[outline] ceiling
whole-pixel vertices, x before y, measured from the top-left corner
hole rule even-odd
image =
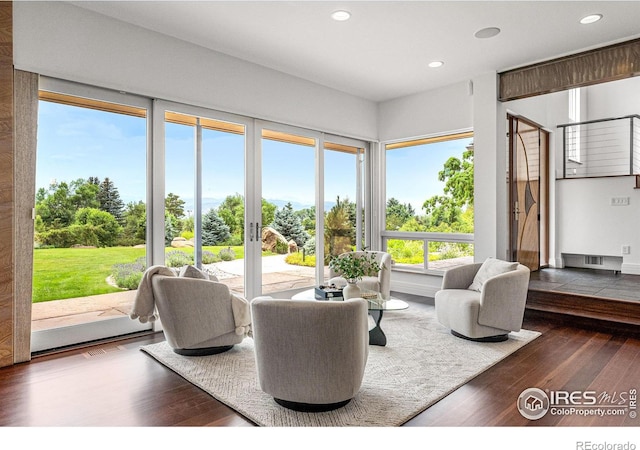
[[[612,43],[639,37],[640,1],[309,1],[80,1],[69,3],[133,24],[376,102],[404,96],[467,80],[479,74],[504,70]],[[501,31],[497,36],[486,39],[474,38],[474,32],[487,27],[498,27]],[[352,12],[351,20],[335,22],[329,15],[339,8]],[[601,13],[604,19],[589,25],[578,23],[584,15]],[[442,60],[445,65],[436,69],[428,68],[428,62]]]

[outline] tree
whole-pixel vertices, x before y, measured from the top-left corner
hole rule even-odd
[[[132,202],[127,204],[124,214],[123,240],[126,245],[134,245],[146,242],[146,206],[144,202],[140,201],[136,202]]]
[[[76,212],[73,225],[75,226],[74,233],[79,238],[90,236],[96,245],[106,247],[114,246],[119,236],[122,231],[122,227],[110,213],[94,208],[81,208]],[[89,242],[79,242],[77,243],[89,244]]]
[[[348,199],[341,201],[338,195],[336,203],[325,216],[325,229],[324,233],[325,239],[325,257],[328,261],[329,256],[341,254],[345,252],[350,251],[355,243],[355,224],[352,223],[350,217],[350,207]]]
[[[97,198],[99,203],[99,209],[107,212],[114,216],[119,223],[124,223],[123,218],[124,203],[120,198],[118,190],[110,179],[107,177],[99,184],[99,190],[97,194]]]
[[[69,185],[65,182],[57,183],[55,182],[50,185],[48,192],[41,188],[38,192],[37,199],[39,200],[36,206],[36,214],[41,217],[45,229],[49,229],[54,228],[58,229],[66,227],[72,224],[75,212],[74,206],[70,196],[70,190]]]
[[[76,209],[87,208],[99,208],[100,205],[97,197],[99,190],[99,186],[90,180],[85,180],[81,178],[70,183],[70,197],[72,203]]]
[[[405,222],[414,217],[415,211],[410,203],[402,204],[397,199],[392,197],[387,201],[386,216],[386,230],[399,230]]]
[[[310,207],[299,210],[293,213],[300,218],[303,227],[312,237],[315,233],[316,221],[316,209],[315,205]]]
[[[206,246],[223,245],[231,236],[230,229],[224,221],[217,213],[215,209],[211,209],[202,217],[202,244]]]
[[[295,215],[291,203],[287,203],[281,210],[276,211],[273,222],[273,228],[284,236],[288,240],[294,240],[299,247],[302,247],[310,236],[304,229],[304,228],[299,217]]]
[[[184,206],[185,202],[177,195],[170,192],[165,199],[165,211],[170,214],[177,218],[182,218],[184,215]]]
[[[229,228],[232,235],[239,237],[241,242],[243,241],[244,225],[244,198],[241,194],[237,193],[236,194],[227,196],[218,208],[218,215],[222,218]]]
[[[452,229],[461,228],[454,225],[462,222],[461,214],[470,208],[473,212],[474,194],[474,148],[472,142],[463,153],[461,160],[455,157],[449,158],[445,163],[443,168],[438,175],[439,181],[445,182],[443,195],[435,195],[425,201],[423,207],[429,218],[429,226],[431,230],[448,224]]]
[[[269,202],[262,197],[261,206],[261,214],[262,224],[265,225],[271,224],[274,220],[277,207],[275,204]]]

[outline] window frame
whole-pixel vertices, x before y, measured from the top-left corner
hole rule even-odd
[[[452,131],[427,134],[414,137],[389,140],[380,142],[379,151],[380,156],[379,189],[379,206],[377,226],[379,227],[380,247],[383,251],[388,251],[388,241],[393,240],[423,241],[424,260],[421,267],[400,265],[394,261],[391,270],[399,272],[407,272],[442,276],[445,270],[429,268],[428,245],[431,242],[462,243],[474,245],[474,233],[413,232],[386,230],[387,188],[387,151],[397,149],[427,144],[432,144],[459,139],[471,138],[475,135],[471,128],[466,128]]]

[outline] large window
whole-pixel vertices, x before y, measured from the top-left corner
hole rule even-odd
[[[448,267],[469,262],[473,259],[474,194],[473,183],[473,136],[471,131],[414,140],[387,143],[385,147],[386,191],[385,229],[382,233],[383,245],[395,261],[395,268],[444,270]]]

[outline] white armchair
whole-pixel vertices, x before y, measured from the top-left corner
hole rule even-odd
[[[443,278],[442,289],[435,294],[435,305],[437,320],[443,325],[449,328],[455,336],[477,341],[494,342],[507,340],[509,331],[519,331],[523,321],[530,275],[530,271],[527,267],[516,262],[511,263],[490,258],[484,262],[455,267],[446,271]]]
[[[384,300],[390,299],[390,279],[392,259],[390,254],[382,251],[354,251],[343,254],[354,254],[358,256],[363,256],[366,254],[374,255],[381,269],[377,274],[363,277],[357,284],[360,288],[367,290],[379,292]],[[345,286],[348,282],[330,267],[328,284],[334,284],[337,286]]]
[[[273,299],[262,297],[251,300],[252,321],[258,381],[261,389],[274,398],[277,403],[287,408],[307,412],[323,412],[339,408],[347,404],[360,390],[368,357],[369,345],[367,302],[361,298],[338,302],[325,302],[310,300]]]

